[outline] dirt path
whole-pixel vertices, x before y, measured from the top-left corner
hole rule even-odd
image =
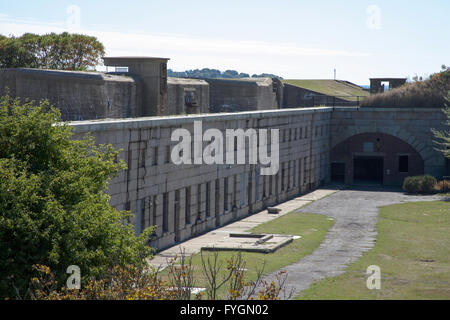
[[[437,196],[418,196],[406,195],[398,189],[394,189],[371,187],[367,187],[356,190],[343,190],[303,207],[295,212],[322,214],[335,220],[335,224],[330,229],[321,245],[310,255],[303,258],[298,262],[283,268],[287,272],[286,291],[293,292],[292,298],[296,296],[303,290],[309,287],[311,283],[327,277],[332,277],[343,273],[348,265],[358,259],[365,252],[373,248],[377,234],[375,227],[377,222],[379,207],[397,203],[415,201],[430,201],[442,199]],[[265,276],[265,280],[274,280],[277,272]]]

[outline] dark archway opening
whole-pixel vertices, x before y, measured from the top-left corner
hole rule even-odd
[[[354,158],[353,168],[354,174],[354,179],[353,179],[355,183],[376,183],[383,184],[383,157],[358,156]]]
[[[345,163],[341,162],[343,163],[331,163],[331,181],[336,182],[340,182],[344,183],[345,181]]]

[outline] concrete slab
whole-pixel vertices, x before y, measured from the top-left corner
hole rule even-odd
[[[225,237],[221,240],[207,245],[201,248],[201,250],[210,251],[244,251],[248,252],[271,253],[293,241],[293,236],[289,235],[267,235],[239,234],[240,235],[231,234],[227,237]]]
[[[160,252],[149,262],[151,266],[165,268],[167,265],[167,258],[172,258],[176,256],[180,256],[180,253],[184,251],[185,255],[188,256],[200,252],[201,248],[206,245],[222,241],[228,237],[230,233],[240,233],[245,232],[260,224],[276,219],[290,212],[300,208],[314,201],[325,197],[339,191],[339,188],[335,188],[323,189],[319,189],[307,194],[295,198],[272,207],[276,207],[282,210],[279,214],[270,214],[265,210],[231,223],[225,226],[218,228],[198,237],[193,238]]]

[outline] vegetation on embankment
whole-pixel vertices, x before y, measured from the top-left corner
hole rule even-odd
[[[431,75],[429,79],[421,81],[416,81],[411,83],[407,83],[402,86],[383,93],[373,94],[362,101],[361,107],[397,107],[420,108],[443,108],[446,102],[445,98],[450,90],[450,68],[443,66],[444,71]]]

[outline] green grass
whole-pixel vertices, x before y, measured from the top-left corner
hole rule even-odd
[[[340,96],[339,98],[350,101],[355,101],[357,100],[356,96],[364,96],[364,97],[369,96],[369,93],[358,86],[354,84],[342,81],[330,80],[282,80],[282,82],[288,84],[299,87],[326,95],[333,96]],[[346,97],[340,97],[342,96],[348,96]]]
[[[265,253],[242,252],[242,257],[246,264],[246,281],[251,281],[256,279],[256,270],[265,263],[264,273],[270,273],[299,260],[303,257],[313,252],[323,240],[328,229],[335,223],[324,215],[297,213],[292,212],[278,218],[260,225],[250,230],[253,233],[268,233],[298,235],[303,237],[296,240],[272,253],[264,254]],[[192,263],[194,267],[194,273],[196,281],[195,285],[201,287],[206,287],[205,279],[202,274],[201,254],[196,254],[192,256]],[[226,260],[237,253],[236,251],[224,251],[219,253],[219,260],[223,262],[226,268]],[[203,252],[204,257],[212,256],[212,252]],[[220,292],[222,297],[225,297],[226,292],[224,287]]]
[[[450,203],[443,201],[420,202],[401,204],[382,207],[380,211],[377,227],[378,235],[375,247],[354,263],[347,268],[345,273],[339,276],[325,279],[314,284],[308,289],[302,292],[297,299],[417,299],[450,299]],[[381,290],[369,290],[366,286],[367,275],[366,270],[369,265],[378,265],[381,269]]]

